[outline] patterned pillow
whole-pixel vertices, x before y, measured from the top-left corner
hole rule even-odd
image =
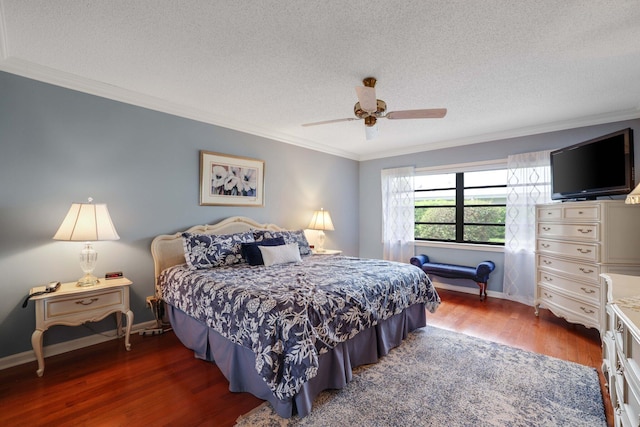
[[[276,246],[259,246],[258,248],[262,254],[265,266],[268,267],[272,265],[296,262],[300,262],[301,258],[297,242],[284,245]]]
[[[297,243],[299,248],[300,255],[308,255],[312,253],[310,247],[303,230],[287,231],[253,230],[254,238],[257,242],[261,241],[264,239],[283,237],[286,243]]]
[[[278,246],[286,244],[283,237],[282,237],[271,239],[263,239],[262,241],[258,242],[242,243],[241,248],[242,257],[251,265],[263,265],[264,263],[263,258],[258,246]]]
[[[224,235],[217,235],[182,233],[185,258],[188,265],[191,269],[204,269],[226,265],[230,265],[238,263],[242,261],[241,248],[241,244],[254,241],[253,233],[250,231],[246,232]]]

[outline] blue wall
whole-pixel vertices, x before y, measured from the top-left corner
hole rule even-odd
[[[53,237],[72,202],[84,202],[90,195],[98,203],[106,203],[121,239],[117,241],[94,243],[99,255],[96,275],[120,269],[135,283],[130,290],[136,323],[152,320],[151,312],[145,306],[145,297],[153,294],[153,266],[150,250],[151,240],[157,235],[177,232],[197,224],[214,223],[229,216],[241,215],[291,228],[306,228],[314,210],[323,207],[331,212],[336,231],[327,233],[327,248],[339,248],[349,255],[358,255],[358,162],[195,121],[121,103],[0,72],[0,272],[0,357],[31,350],[30,338],[35,326],[33,302],[24,310],[21,305],[30,288],[52,280],[73,281],[82,275],[78,258],[82,243],[52,241]],[[199,150],[205,150],[265,160],[265,207],[235,207],[199,206]],[[54,326],[44,334],[44,346],[91,334],[85,327]],[[98,330],[114,329],[113,318],[89,326]]]
[[[381,196],[381,182],[380,173],[382,169],[395,167],[412,166],[418,168],[505,159],[508,155],[556,149],[581,142],[629,127],[634,129],[635,143],[634,148],[635,164],[640,166],[640,119],[606,124],[483,143],[361,162],[360,167],[359,209],[360,213],[359,227],[360,257],[381,258],[383,253],[382,239]],[[489,290],[499,292],[503,290],[504,257],[502,252],[489,251],[467,250],[461,245],[455,245],[450,248],[434,247],[416,247],[416,253],[425,253],[436,262],[446,262],[467,265],[474,265],[485,259],[493,260],[496,264],[496,269],[489,280]],[[477,290],[477,286],[471,282],[462,280],[450,280],[436,279],[457,286],[464,286]],[[640,182],[640,173],[636,167],[636,183]]]

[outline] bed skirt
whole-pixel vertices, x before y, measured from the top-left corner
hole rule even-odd
[[[306,416],[311,410],[314,398],[323,390],[343,388],[352,378],[352,370],[360,365],[374,363],[404,340],[409,332],[426,325],[426,312],[424,304],[415,304],[403,312],[359,333],[351,339],[338,345],[330,351],[319,356],[318,374],[303,386],[295,396],[287,400],[281,400],[275,397],[255,368],[255,354],[249,349],[231,342],[215,331],[176,308],[168,305],[168,312],[171,324],[177,336],[186,347],[193,350],[196,357],[215,363],[230,383],[229,390],[233,392],[248,392],[259,398],[270,402],[274,409],[281,417],[288,418],[296,412],[300,417]]]

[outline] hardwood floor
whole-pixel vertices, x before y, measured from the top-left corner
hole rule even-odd
[[[38,378],[35,373],[37,366],[35,362],[0,371],[0,425],[7,426],[70,426],[136,426],[149,425],[172,426],[232,426],[237,418],[262,402],[248,393],[229,393],[227,381],[213,364],[195,359],[192,352],[183,347],[173,333],[150,337],[132,336],[132,351],[126,352],[121,340],[115,340],[72,352],[47,358],[44,377]],[[568,323],[545,310],[536,318],[531,307],[508,301],[491,298],[481,303],[476,295],[439,290],[443,303],[437,312],[427,316],[428,324],[528,350],[598,368],[602,384],[600,339],[597,331]],[[608,422],[612,426],[612,412],[609,400],[605,399]]]

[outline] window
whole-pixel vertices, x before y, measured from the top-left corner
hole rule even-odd
[[[415,240],[501,245],[505,243],[505,225],[507,182],[507,168],[499,169],[451,173],[431,173],[415,174]]]

